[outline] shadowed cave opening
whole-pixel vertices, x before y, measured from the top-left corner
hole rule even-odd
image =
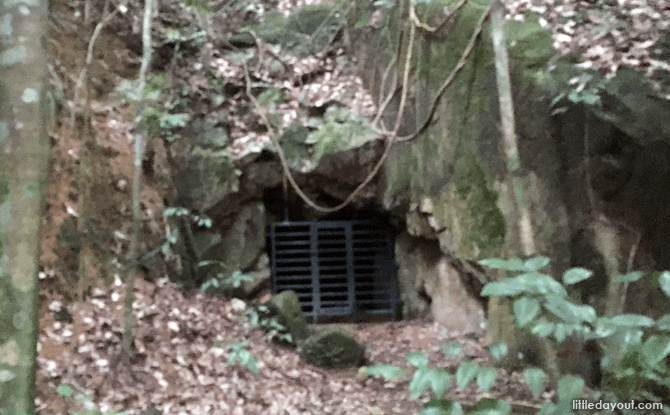
[[[391,225],[389,216],[369,206],[362,208],[346,207],[337,212],[319,217],[296,200],[289,200],[288,204],[283,202],[282,188],[267,191],[263,200],[271,220],[267,227],[266,247],[270,262],[272,291],[277,292],[292,290],[297,293],[305,316],[315,322],[366,321],[380,321],[400,318],[401,303],[398,286],[398,271],[395,259],[395,228]],[[336,199],[322,195],[318,199],[318,204],[334,206],[339,203]]]

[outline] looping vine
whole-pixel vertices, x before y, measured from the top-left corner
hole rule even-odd
[[[456,65],[441,85],[436,96],[433,101],[429,115],[423,124],[414,133],[399,138],[397,134],[401,125],[409,87],[409,76],[411,68],[411,62],[417,29],[434,32],[445,27],[456,13],[468,0],[461,0],[454,9],[438,27],[433,28],[419,21],[414,8],[410,6],[410,27],[409,40],[403,70],[401,88],[396,88],[392,88],[382,102],[372,123],[373,128],[386,140],[384,151],[372,170],[368,175],[349,195],[343,202],[333,207],[321,206],[311,199],[299,186],[290,170],[286,157],[280,145],[277,134],[268,119],[263,108],[251,91],[251,83],[248,66],[244,63],[244,70],[246,85],[246,93],[268,131],[272,142],[277,150],[285,177],[302,200],[309,206],[317,211],[324,213],[332,213],[340,210],[349,204],[376,175],[387,158],[394,143],[409,141],[424,133],[433,122],[439,102],[447,87],[452,84],[456,76],[466,64],[473,51],[477,41],[482,31],[483,25],[490,15],[491,5],[487,8],[480,18],[468,43]],[[385,108],[399,89],[401,93],[400,103],[393,130],[389,131],[378,125]],[[383,74],[382,87],[382,92],[389,73],[397,61],[399,52],[395,53]],[[397,79],[397,73],[393,74],[393,86]],[[259,39],[252,33],[255,39],[258,47]]]

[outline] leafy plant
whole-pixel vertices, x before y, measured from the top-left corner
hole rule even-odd
[[[224,291],[230,288],[240,288],[243,283],[253,281],[253,277],[247,274],[243,274],[241,271],[237,270],[227,276],[224,272],[218,272],[204,282],[201,286],[201,291],[205,292],[212,291]],[[202,267],[205,266],[217,266],[224,270],[225,265],[222,261],[214,260],[207,260],[199,262],[198,266]]]
[[[409,352],[406,357],[410,364],[415,367],[409,387],[410,399],[417,399],[427,391],[432,391],[432,398],[425,404],[421,415],[462,415],[464,411],[459,403],[445,398],[444,395],[449,388],[450,374],[443,368],[431,367],[427,356],[422,352]],[[480,367],[475,361],[465,361],[456,372],[456,380],[458,387],[462,388],[474,380],[484,392],[488,390],[494,385],[497,376],[496,368],[489,367]],[[389,381],[405,375],[403,370],[391,365],[374,365],[361,371],[361,376],[380,376]],[[477,404],[477,412],[486,410],[488,414],[506,414],[505,409],[510,407],[503,401],[484,399]],[[458,353],[457,348],[450,345],[449,351]]]
[[[575,303],[571,301],[564,286],[575,284],[591,277],[593,272],[582,268],[571,268],[562,275],[563,285],[550,276],[540,272],[550,261],[544,257],[536,257],[523,261],[517,258],[481,260],[480,265],[521,273],[515,276],[487,284],[482,291],[483,296],[507,296],[513,300],[513,311],[518,327],[529,327],[531,333],[541,337],[551,337],[560,343],[570,336],[576,336],[585,341],[595,341],[603,352],[601,367],[604,372],[604,380],[601,393],[608,393],[612,402],[624,402],[632,400],[661,401],[663,392],[657,394],[652,391],[670,387],[670,370],[665,363],[670,352],[670,327],[666,324],[670,319],[669,314],[656,321],[643,315],[627,314],[607,318],[599,316],[591,306]],[[582,379],[572,376],[565,376],[558,382],[558,400],[556,404],[547,405],[541,413],[570,413],[572,399],[580,398],[584,383]],[[540,389],[541,370],[530,369],[525,372],[526,381],[534,394],[538,394]],[[659,286],[670,298],[670,273],[664,272],[658,275]],[[628,283],[637,281],[645,274],[637,271],[619,277],[621,282]]]
[[[163,214],[165,218],[174,217],[183,217],[191,220],[191,222],[200,227],[211,228],[212,224],[212,219],[205,215],[200,215],[193,213],[187,209],[182,207],[169,207],[164,210]]]
[[[246,340],[233,343],[228,346],[231,351],[231,353],[228,360],[228,364],[232,365],[239,364],[247,368],[255,374],[259,371],[256,360],[253,356],[246,348],[249,341]]]
[[[603,79],[596,74],[588,72],[584,72],[568,80],[569,88],[559,92],[557,96],[553,99],[550,105],[554,108],[552,115],[559,114],[565,112],[568,108],[565,104],[566,101],[575,104],[584,104],[587,106],[601,106],[601,100],[600,96],[605,87],[605,83]]]
[[[504,259],[489,259],[480,261],[481,265],[520,273],[519,275],[487,284],[481,294],[510,297],[513,301],[513,312],[518,326],[529,328],[532,333],[544,337],[550,336],[560,343],[573,334],[585,340],[595,340],[606,353],[601,364],[607,375],[602,391],[593,391],[593,398],[608,401],[613,408],[635,399],[658,403],[664,397],[651,391],[660,387],[670,388],[670,371],[666,364],[670,349],[670,313],[657,321],[641,315],[620,315],[612,318],[598,317],[593,307],[573,303],[569,298],[564,285],[571,285],[591,277],[592,271],[581,268],[568,269],[562,276],[563,285],[550,276],[540,272],[550,261],[544,257],[535,257],[524,261],[518,258]],[[417,399],[427,391],[432,391],[432,399],[425,404],[421,415],[465,415],[459,403],[443,398],[449,386],[450,374],[443,369],[430,366],[426,355],[421,352],[410,352],[406,357],[415,369],[409,387],[410,399]],[[584,379],[569,375],[559,379],[555,401],[545,404],[539,413],[543,415],[573,414],[574,399],[583,399]],[[455,373],[456,385],[461,389],[474,381],[484,392],[492,387],[497,377],[497,370],[469,360],[462,363]],[[502,415],[511,414],[511,406],[502,400],[485,398],[477,402],[473,414]],[[525,381],[534,396],[538,396],[544,389],[547,376],[541,369],[532,367],[524,371]],[[390,380],[405,375],[401,369],[388,365],[375,365],[361,371],[362,376],[380,376]],[[509,352],[505,343],[494,343],[489,346],[490,354],[499,361]],[[657,274],[659,287],[670,297],[670,271]],[[460,354],[460,346],[446,343],[442,348],[447,356]],[[636,271],[620,277],[623,282],[635,282],[643,276]],[[662,409],[663,413],[670,414],[670,409]],[[621,356],[617,360],[611,356]]]
[[[287,327],[280,323],[277,317],[271,313],[268,307],[264,305],[258,305],[260,306],[248,308],[243,314],[243,317],[248,321],[251,326],[260,328],[266,332],[266,338],[271,341],[276,341],[283,344],[296,345]]]
[[[72,387],[66,384],[60,384],[56,390],[58,394],[66,398],[73,398],[82,409],[81,411],[74,412],[70,415],[125,415],[125,412],[103,412],[99,410],[90,397],[78,392]]]

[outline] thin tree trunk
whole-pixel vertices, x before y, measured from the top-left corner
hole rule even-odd
[[[0,14],[5,22],[0,55],[0,89],[2,93],[0,113],[0,414],[34,414],[38,321],[38,272],[40,249],[40,231],[43,208],[43,192],[48,171],[49,144],[46,129],[46,110],[42,100],[46,74],[46,58],[43,43],[47,18],[47,1],[26,2],[0,2]]]
[[[137,111],[134,150],[134,170],[132,190],[133,206],[133,220],[130,246],[128,272],[126,279],[126,291],[124,317],[124,332],[121,351],[121,359],[129,366],[134,336],[135,319],[132,307],[134,296],[134,290],[135,278],[138,271],[137,259],[139,255],[139,250],[143,220],[143,213],[141,208],[142,182],[142,162],[144,154],[146,131],[142,117],[144,106],[144,96],[143,91],[137,106]],[[143,57],[139,75],[138,90],[144,91],[148,69],[152,53],[151,36],[152,0],[145,0],[145,9],[143,25]]]
[[[529,202],[522,174],[518,145],[515,129],[515,122],[509,70],[509,63],[504,34],[504,9],[501,0],[493,0],[491,15],[493,44],[495,56],[495,64],[503,139],[503,144],[509,180],[511,184],[518,215],[519,241],[524,255],[528,256],[536,252]]]
[[[525,257],[535,254],[537,250],[531,216],[530,203],[526,187],[529,182],[521,167],[517,137],[516,138],[513,99],[510,78],[509,63],[504,34],[504,8],[501,0],[492,0],[491,16],[493,44],[503,140],[503,145],[506,161],[508,182],[513,194],[518,230],[510,242],[521,250]],[[497,325],[491,324],[490,326],[502,340],[513,343],[512,351],[516,349],[520,342],[526,342],[525,336],[519,336],[512,323],[512,313],[508,302],[497,299],[495,307],[497,314]],[[551,385],[555,388],[558,381],[559,373],[556,350],[553,344],[546,338],[541,338],[537,345],[541,358],[543,369],[547,371]]]

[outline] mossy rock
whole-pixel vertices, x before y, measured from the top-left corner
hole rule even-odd
[[[341,25],[342,21],[335,13],[330,5],[319,4],[317,5],[308,5],[304,6],[287,18],[286,27],[286,31],[301,33],[310,36],[314,34],[321,28],[328,25]]]
[[[306,319],[303,314],[300,305],[299,299],[297,295],[294,291],[288,290],[280,293],[272,297],[265,305],[269,308],[271,312],[277,316],[279,322],[288,329],[294,341],[299,344],[309,337],[309,331]]]
[[[331,369],[356,367],[364,363],[365,359],[365,349],[352,336],[345,332],[338,330],[326,329],[311,336],[304,341],[301,346],[301,352],[304,359],[315,366]]]
[[[235,35],[230,39],[230,43],[239,47],[250,47],[255,45],[255,38],[249,33],[252,32],[257,36],[267,42],[274,44],[279,43],[286,23],[286,19],[283,14],[277,11],[272,11],[265,14],[262,21],[253,24],[246,27],[239,33]]]
[[[279,44],[288,52],[299,57],[305,57],[322,50],[330,44],[345,24],[345,20],[328,5],[306,5],[287,18],[280,13],[275,11],[267,13],[261,22],[255,23],[245,27],[242,31],[231,38],[229,43],[239,47],[251,47],[255,45],[255,41],[251,31],[258,37],[271,44]]]

